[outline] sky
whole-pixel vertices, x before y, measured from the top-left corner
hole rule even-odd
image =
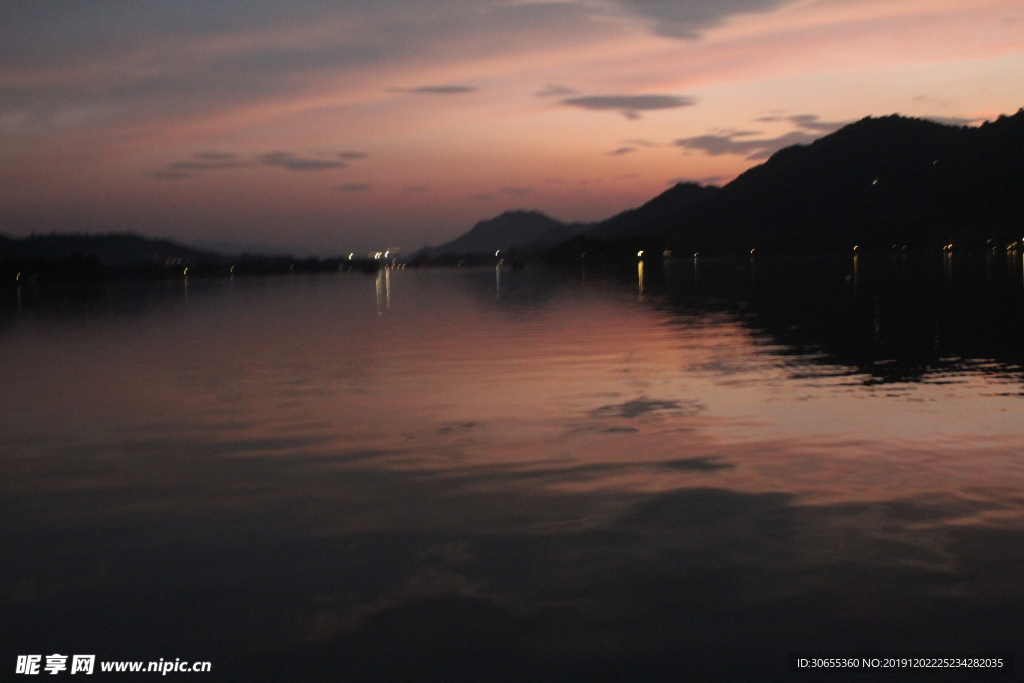
[[[210,247],[274,250],[322,256],[442,243],[507,209],[537,209],[563,221],[595,221],[641,204],[681,180],[722,185],[784,146],[807,143],[859,118],[897,113],[971,126],[1024,107],[1024,0],[464,0],[104,0],[8,0],[0,5],[0,233],[17,236],[38,232],[132,232]]]

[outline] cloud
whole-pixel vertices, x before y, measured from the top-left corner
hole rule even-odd
[[[122,128],[149,120],[203,118],[227,111],[244,111],[251,104],[285,101],[295,96],[321,92],[324,83],[379,70],[397,74],[487,57],[517,55],[540,49],[587,45],[619,31],[598,16],[608,12],[577,2],[516,3],[505,0],[391,0],[387,2],[308,0],[224,0],[206,3],[188,2],[188,11],[165,0],[114,0],[102,3],[0,2],[0,118],[18,114],[18,132],[31,125],[47,131],[72,113],[93,112],[84,124]],[[473,92],[477,88],[466,83],[411,83],[405,92],[442,96]]]
[[[330,158],[318,158],[302,157],[290,151],[274,151],[255,155],[250,158],[245,158],[229,152],[205,151],[194,154],[191,159],[171,162],[162,170],[143,174],[148,177],[164,179],[180,179],[196,177],[196,172],[209,171],[236,168],[251,168],[257,165],[282,168],[293,171],[311,171],[336,169],[347,167],[347,163]],[[347,159],[356,159],[366,157],[362,152],[339,152],[336,157]]]
[[[985,120],[984,118],[969,118],[955,117],[933,116],[922,116],[923,119],[946,125],[955,126],[968,126],[977,124]]]
[[[684,107],[696,104],[696,99],[691,97],[670,95],[650,94],[646,95],[610,95],[588,96],[564,99],[560,104],[596,111],[617,111],[629,119],[638,119],[641,111],[649,111]]]
[[[368,154],[363,152],[353,151],[342,151],[337,154],[338,158],[349,160],[357,160],[367,158]]]
[[[280,167],[292,171],[311,171],[326,170],[342,168],[348,166],[343,162],[325,159],[302,158],[289,151],[276,151],[258,155],[256,159],[263,165]]]
[[[836,131],[848,124],[848,122],[830,122],[820,121],[818,115],[809,114],[793,115],[785,118],[798,127],[803,129],[828,133]]]
[[[818,116],[814,114],[799,114],[792,116],[767,116],[759,117],[754,121],[787,121],[805,130],[812,130],[824,133],[833,133],[851,122],[848,121],[820,121]],[[924,116],[920,118],[949,126],[970,126],[985,120],[983,118],[971,119],[966,119],[962,117],[948,116]],[[918,95],[912,99],[916,102],[936,103],[944,105],[949,103],[926,95]]]
[[[688,184],[692,183],[703,184],[714,184],[727,179],[729,176],[716,175],[712,175],[696,179],[682,178],[674,178],[666,181],[666,185],[673,186],[680,184]]]
[[[727,129],[717,129],[713,131],[718,134],[730,136],[734,138],[741,137],[748,137],[762,134],[762,131]]]
[[[775,138],[765,139],[745,139],[739,140],[731,135],[704,135],[676,140],[674,145],[687,149],[702,151],[711,156],[716,156],[729,154],[736,155],[744,155],[749,160],[761,160],[769,157],[775,152],[786,147],[798,144],[809,144],[819,137],[803,131],[794,131]]]
[[[974,125],[986,120],[984,117],[968,118],[953,116],[923,115],[918,118],[942,124],[960,127]],[[951,102],[947,100],[927,95],[919,95],[912,98],[912,102],[933,106],[946,107],[950,106]]]
[[[188,12],[165,0],[113,0],[101,3],[35,2],[0,2],[0,125],[20,132],[48,131],[62,125],[106,127],[119,130],[151,121],[189,121],[320,92],[324,83],[347,82],[366,73],[397,73],[489,59],[594,45],[622,34],[622,18],[650,26],[669,36],[719,23],[732,13],[768,10],[782,0],[479,0],[391,0],[387,2],[308,0],[226,0],[188,4]],[[477,86],[442,82],[414,83],[397,91],[428,96],[471,94]],[[539,94],[553,98],[573,96],[572,89],[558,82],[560,75]],[[628,116],[643,110],[636,108],[623,110]]]
[[[488,193],[476,193],[468,196],[469,199],[480,201],[491,201],[495,199],[495,195]]]
[[[692,40],[699,38],[702,30],[720,25],[732,15],[769,12],[784,4],[787,0],[616,0],[616,4],[623,13],[640,19],[649,25],[655,33],[668,37]]]
[[[787,109],[775,109],[773,110],[769,110],[763,115],[753,120],[760,122],[776,122],[784,120]]]
[[[223,152],[205,151],[194,154],[192,158],[187,160],[171,162],[163,170],[145,173],[145,177],[168,180],[177,180],[197,177],[196,172],[229,168],[250,167],[253,163],[240,158],[233,153]]]
[[[419,94],[446,95],[461,94],[476,92],[478,88],[474,86],[449,84],[447,85],[435,85],[421,86],[409,88],[393,88],[391,92]]]
[[[672,146],[668,143],[660,143],[641,138],[630,139],[624,140],[625,144],[632,146],[650,148]]]
[[[344,192],[361,192],[369,189],[370,185],[366,183],[347,183],[333,188],[337,191]]]
[[[754,120],[758,122],[776,122],[787,121],[802,129],[829,133],[838,130],[850,122],[835,122],[821,121],[819,116],[812,114],[805,114],[784,116],[781,114],[772,114],[758,117]],[[739,133],[733,133],[734,136]]]
[[[425,192],[429,190],[429,186],[425,185],[407,185],[402,188],[402,191],[407,194],[413,194]]]
[[[635,152],[637,148],[635,147],[630,147],[621,147],[611,151],[607,152],[608,155],[617,156],[621,156]]]
[[[845,126],[848,122],[821,121],[819,116],[812,114],[806,114],[783,116],[774,114],[759,117],[755,120],[763,122],[773,122],[786,121],[801,129],[772,138],[750,138],[761,132],[746,130],[719,130],[712,134],[691,137],[676,140],[674,144],[685,149],[702,151],[711,156],[727,155],[743,155],[749,160],[761,160],[769,158],[773,153],[788,146],[811,143],[823,134],[834,132]]]
[[[554,84],[549,84],[543,90],[534,93],[535,96],[540,97],[548,97],[565,96],[575,94],[575,90],[566,86]]]

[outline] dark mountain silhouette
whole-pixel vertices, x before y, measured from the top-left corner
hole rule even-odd
[[[681,183],[642,206],[602,222],[564,251],[574,253],[594,240],[663,246],[684,251],[740,252],[755,249],[789,252],[847,250],[858,244],[863,249],[892,249],[894,244],[916,250],[938,250],[950,243],[972,246],[1009,243],[1021,239],[1024,228],[1024,114],[1024,110],[974,128],[952,126],[897,115],[862,119],[814,142],[780,150],[765,163],[749,170],[720,190]]]
[[[114,280],[160,279],[188,277],[212,277],[232,275],[259,275],[348,271],[377,272],[381,263],[371,259],[313,258],[297,259],[290,255],[247,255],[228,256],[160,239],[150,239],[132,234],[54,234],[17,238],[0,235],[0,286],[28,283],[55,283],[100,282]]]
[[[540,212],[519,210],[505,212],[495,218],[478,222],[471,230],[454,240],[435,247],[426,247],[418,254],[425,258],[494,254],[498,250],[507,251],[549,247],[562,242],[592,227],[592,224],[577,223],[567,224],[556,220]]]
[[[203,261],[207,262],[225,260],[224,256],[160,239],[150,239],[134,234],[54,234],[36,235],[19,239],[0,236],[0,259],[65,259],[75,255],[82,258],[94,260],[101,265],[117,267],[165,264],[169,261],[186,263]]]
[[[622,212],[600,223],[586,233],[589,238],[613,238],[626,235],[658,234],[664,225],[671,225],[682,210],[708,202],[722,189],[714,185],[702,186],[696,183],[679,183],[670,189],[639,207]]]

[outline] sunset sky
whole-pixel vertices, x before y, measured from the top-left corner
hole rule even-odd
[[[898,113],[962,124],[976,123],[1024,107],[1024,0],[529,0],[227,0],[218,2],[159,0],[9,0],[0,5],[0,232],[11,235],[56,231],[129,231],[209,246],[228,244],[320,255],[443,242],[508,208],[536,208],[562,220],[596,220],[644,202],[680,179],[721,185],[785,145],[805,143],[863,116]]]

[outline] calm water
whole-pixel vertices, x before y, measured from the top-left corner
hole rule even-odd
[[[1018,652],[1024,644],[1024,275],[1019,254],[945,257],[646,263],[644,273],[446,270],[111,288],[80,293],[0,290],[0,648],[7,668],[18,653],[95,653],[100,660],[210,659],[216,680],[528,681],[798,680],[785,669],[786,652]]]

